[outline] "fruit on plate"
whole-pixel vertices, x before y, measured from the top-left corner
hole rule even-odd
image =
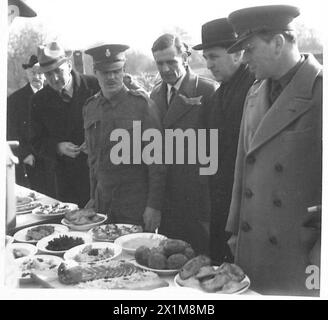
[[[62,263],[61,263],[58,269],[58,277],[60,282],[64,284],[75,284],[79,283],[98,279],[107,278],[123,277],[128,276],[138,271],[138,268],[133,264],[128,262],[122,261],[113,260],[100,263],[92,265],[79,264],[73,260],[68,260]]]
[[[91,224],[94,223],[98,222],[102,220],[102,217],[97,215],[95,211],[92,209],[81,209],[79,210],[74,210],[66,213],[65,215],[65,219],[68,224],[81,225]]]
[[[172,270],[177,270],[181,268],[188,260],[194,257],[195,253],[190,244],[182,240],[176,239],[165,239],[160,242],[159,246],[151,248],[149,248],[146,246],[141,246],[136,250],[135,254],[135,258],[138,263],[144,266],[154,269],[163,270],[167,269]]]

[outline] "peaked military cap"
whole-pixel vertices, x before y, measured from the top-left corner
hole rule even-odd
[[[18,11],[18,16],[25,17],[33,17],[37,16],[36,12],[30,8],[27,4],[20,0],[8,0],[8,6],[14,6],[18,8],[19,12]],[[11,7],[10,9],[12,9]]]
[[[292,22],[300,13],[299,8],[287,5],[271,5],[269,6],[262,6],[246,8],[232,12],[228,17],[228,19],[237,34],[237,42],[230,47],[228,51],[230,53],[238,51],[242,49],[242,44],[249,38],[258,33],[268,31],[291,31],[295,29]]]
[[[115,70],[120,68],[124,66],[126,59],[124,51],[125,52],[130,46],[119,44],[104,44],[97,46],[93,47],[86,50],[85,53],[91,55],[93,58],[93,64],[95,69],[100,70]]]
[[[193,47],[194,50],[203,50],[205,49],[219,46],[220,47],[227,48],[236,42],[237,38],[232,26],[229,22],[227,18],[222,18],[220,19],[216,19],[208,22],[202,25],[202,43]]]

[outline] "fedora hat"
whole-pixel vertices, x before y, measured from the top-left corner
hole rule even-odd
[[[202,25],[202,43],[193,47],[194,50],[202,50],[210,48],[219,46],[220,47],[227,48],[236,42],[236,35],[231,24],[229,23],[227,18],[222,18],[220,19],[216,19],[208,22]]]
[[[39,70],[40,72],[44,73],[55,69],[65,62],[68,61],[72,54],[72,52],[66,53],[64,49],[61,45],[56,42],[51,42],[51,43],[44,45],[38,46],[37,59],[38,57],[39,65],[40,65]]]
[[[28,63],[22,64],[23,69],[26,69],[31,68],[38,63],[38,60],[36,55],[31,55],[29,60]]]
[[[296,7],[288,5],[270,5],[268,6],[260,6],[241,9],[233,12],[228,17],[228,19],[237,34],[237,40],[227,51],[231,53],[241,50],[245,42],[253,36],[262,32],[279,31],[293,31],[295,28],[293,21],[296,17],[300,15],[300,10]]]

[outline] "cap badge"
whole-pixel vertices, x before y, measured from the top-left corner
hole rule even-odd
[[[106,57],[110,57],[111,55],[111,53],[109,49],[107,48],[105,52]]]

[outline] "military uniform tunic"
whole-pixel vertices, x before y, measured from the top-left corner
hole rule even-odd
[[[84,107],[84,124],[90,174],[91,199],[97,212],[108,214],[110,222],[143,224],[142,216],[146,206],[156,209],[161,210],[165,179],[165,166],[158,164],[133,164],[133,121],[141,121],[141,132],[147,129],[154,128],[160,130],[160,126],[147,98],[138,92],[129,90],[124,86],[111,100],[107,100],[100,92],[89,99]],[[111,150],[119,142],[110,140],[111,133],[117,128],[126,129],[130,137],[130,164],[114,164],[111,159]]]

